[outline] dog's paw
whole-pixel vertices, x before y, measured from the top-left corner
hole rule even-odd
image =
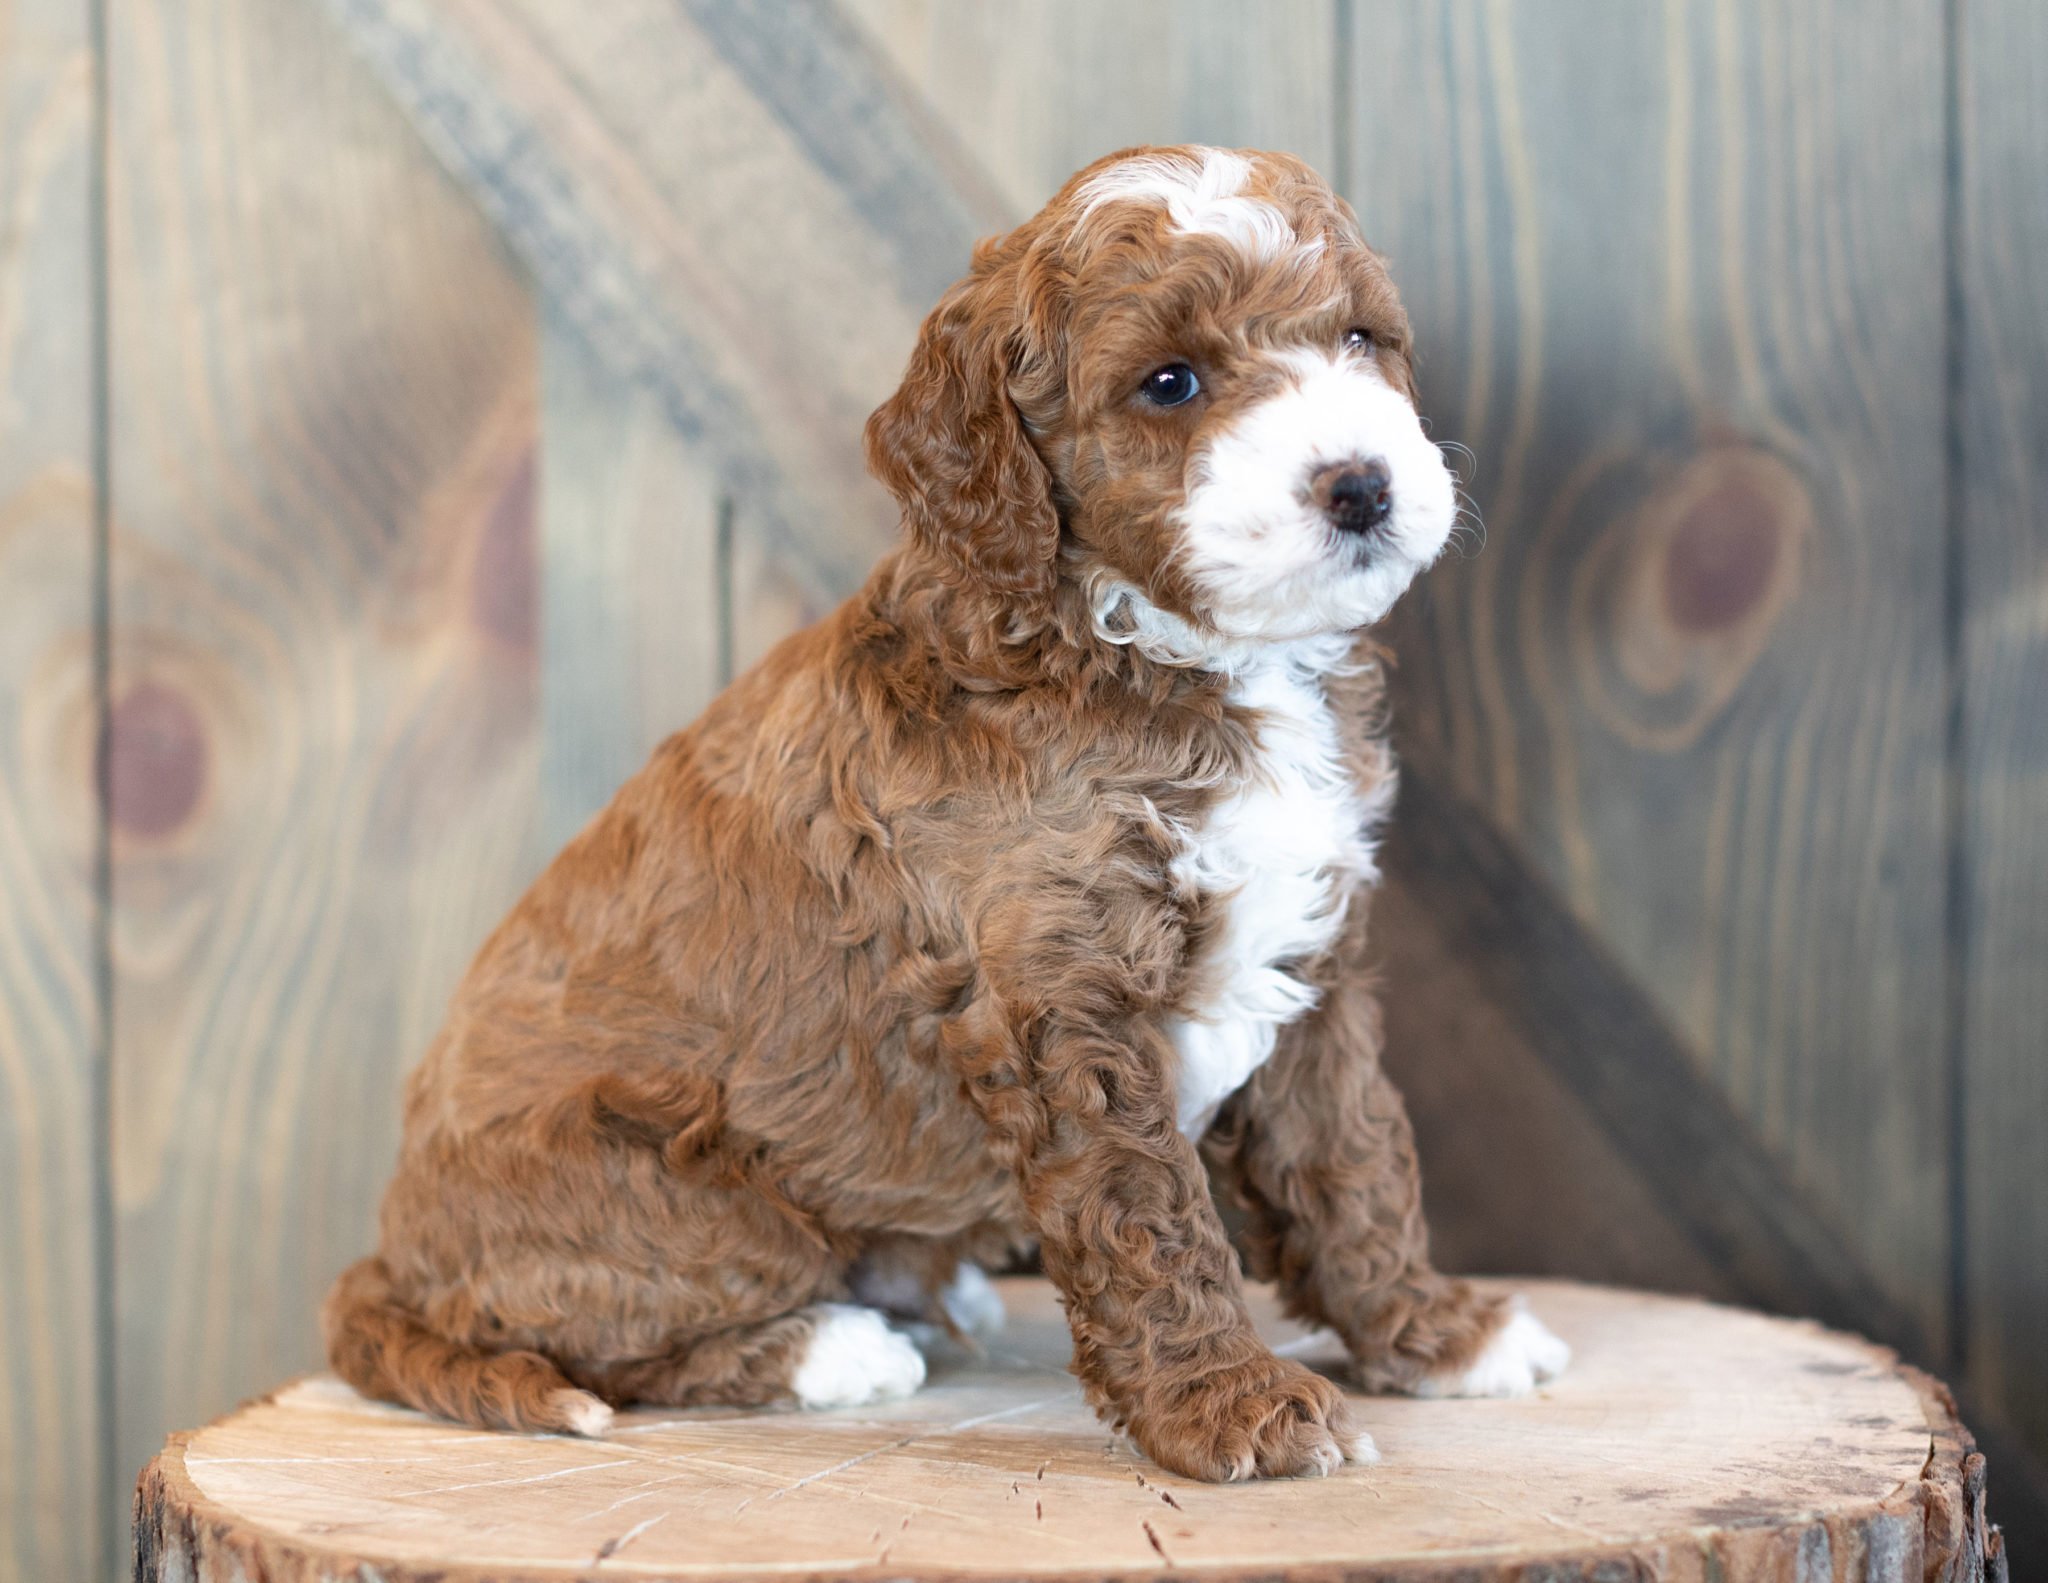
[[[1213,1482],[1233,1482],[1259,1477],[1321,1477],[1334,1473],[1347,1462],[1376,1463],[1380,1456],[1370,1436],[1355,1422],[1351,1406],[1331,1382],[1293,1362],[1270,1356],[1202,1376],[1199,1382],[1132,1416],[1131,1432],[1143,1450],[1169,1471]]]
[[[1570,1364],[1570,1347],[1537,1319],[1517,1297],[1504,1324],[1469,1367],[1451,1373],[1424,1377],[1414,1388],[1414,1395],[1426,1397],[1510,1397],[1528,1394],[1540,1384],[1558,1376]]]
[[[1006,1315],[1001,1297],[984,1271],[973,1263],[963,1262],[957,1267],[954,1277],[940,1295],[940,1302],[949,1321],[962,1335],[985,1341],[1003,1329]]]
[[[815,1306],[815,1327],[791,1379],[791,1389],[802,1407],[817,1409],[857,1406],[909,1396],[925,1379],[925,1359],[911,1340],[892,1329],[878,1310],[856,1305],[829,1303]]]
[[[602,1438],[612,1425],[616,1413],[611,1406],[593,1394],[579,1389],[561,1389],[550,1393],[547,1403],[548,1412],[559,1419],[563,1432],[590,1438]]]

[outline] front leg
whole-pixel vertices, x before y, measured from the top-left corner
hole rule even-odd
[[[1245,1210],[1242,1250],[1253,1275],[1276,1282],[1292,1315],[1340,1334],[1367,1389],[1430,1395],[1513,1395],[1561,1372],[1570,1350],[1524,1309],[1437,1273],[1430,1263],[1414,1139],[1401,1098],[1380,1064],[1381,1022],[1363,959],[1363,921],[1358,916],[1338,949],[1318,1008],[1282,1031],[1273,1056],[1226,1106],[1204,1140],[1203,1152]]]
[[[1274,1354],[1255,1332],[1246,1310],[1237,1261],[1216,1213],[1197,1151],[1176,1128],[1167,1042],[1150,1022],[1104,1034],[1071,1026],[1051,1026],[1037,1043],[1026,1095],[994,1108],[1020,1118],[1014,1130],[1027,1211],[1039,1238],[1045,1270],[1062,1294],[1074,1337],[1074,1367],[1089,1400],[1164,1468],[1211,1481],[1330,1473],[1345,1460],[1375,1460],[1371,1440],[1352,1423],[1343,1394],[1325,1378]]]

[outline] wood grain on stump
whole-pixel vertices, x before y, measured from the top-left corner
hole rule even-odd
[[[1505,1401],[1367,1400],[1362,1406],[1386,1461],[1321,1480],[1210,1486],[1167,1475],[1092,1418],[1064,1367],[1069,1339],[1049,1287],[1004,1282],[1011,1323],[985,1357],[941,1351],[926,1388],[904,1403],[835,1412],[642,1411],[623,1415],[604,1441],[476,1433],[359,1398],[330,1378],[307,1378],[171,1443],[143,1475],[137,1498],[138,1579],[436,1583],[622,1577],[731,1580],[1119,1578],[1142,1576],[1307,1580],[1439,1579],[1922,1580],[2004,1575],[1994,1536],[1986,1561],[1982,1465],[1943,1388],[1873,1345],[1807,1325],[1689,1301],[1544,1281],[1528,1286],[1533,1305],[1576,1349],[1573,1369],[1534,1397]],[[1261,1295],[1261,1321],[1284,1351],[1313,1363],[1339,1360],[1333,1339],[1287,1327]]]

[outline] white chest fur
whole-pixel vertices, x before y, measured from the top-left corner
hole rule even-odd
[[[1384,809],[1383,795],[1370,807],[1357,793],[1353,768],[1345,763],[1319,674],[1283,660],[1245,673],[1232,682],[1233,700],[1259,712],[1257,763],[1247,781],[1216,803],[1177,861],[1177,875],[1209,896],[1222,898],[1220,916],[1197,965],[1197,999],[1168,1026],[1179,1056],[1178,1119],[1183,1134],[1199,1138],[1223,1102],[1271,1055],[1280,1029],[1312,1007],[1317,993],[1288,968],[1334,943],[1352,893],[1374,878],[1372,831]]]

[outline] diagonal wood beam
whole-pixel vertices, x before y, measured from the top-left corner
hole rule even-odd
[[[557,311],[612,373],[654,388],[674,422],[718,457],[727,485],[771,531],[788,537],[831,591],[852,586],[895,532],[895,508],[864,474],[856,441],[868,411],[895,385],[923,311],[966,266],[973,240],[1008,223],[989,186],[920,114],[850,22],[823,0],[606,0],[600,7],[546,0],[325,0],[327,7],[448,168],[470,188]]]
[[[1505,1011],[1519,1040],[1534,1052],[1596,1120],[1664,1211],[1748,1302],[1872,1335],[1921,1362],[1935,1362],[1923,1325],[1883,1289],[1758,1141],[1752,1129],[1699,1071],[1682,1040],[1645,992],[1482,813],[1451,795],[1412,763],[1406,764],[1392,839],[1383,848],[1388,878],[1431,918],[1472,992]]]
[[[1649,997],[1486,816],[1453,796],[1411,762],[1405,763],[1392,836],[1381,849],[1391,895],[1376,905],[1376,918],[1426,917],[1432,938],[1419,948],[1383,941],[1378,954],[1395,962],[1432,959],[1434,994],[1484,1005],[1485,1019],[1561,1084],[1590,1116],[1660,1213],[1654,1217],[1704,1254],[1728,1298],[1873,1336],[1937,1374],[1946,1364],[1917,1318],[1890,1297],[1694,1063],[1684,1043]],[[1996,1472],[1997,1512],[2010,1533],[2031,1543],[2048,1537],[2048,1470],[1992,1402],[1959,1390],[1962,1411]],[[1471,1023],[1468,1006],[1399,1007],[1410,1034]],[[1561,1267],[1590,1276],[1583,1239],[1568,1228],[1550,1236],[1546,1254],[1565,1253]],[[1488,1079],[1511,1078],[1514,1057],[1483,1051]],[[1497,1134],[1476,1149],[1514,1160],[1519,1139]],[[1408,1050],[1405,1059],[1422,1062],[1444,1052]],[[1467,1126],[1472,1112],[1461,1107],[1450,1121]]]

